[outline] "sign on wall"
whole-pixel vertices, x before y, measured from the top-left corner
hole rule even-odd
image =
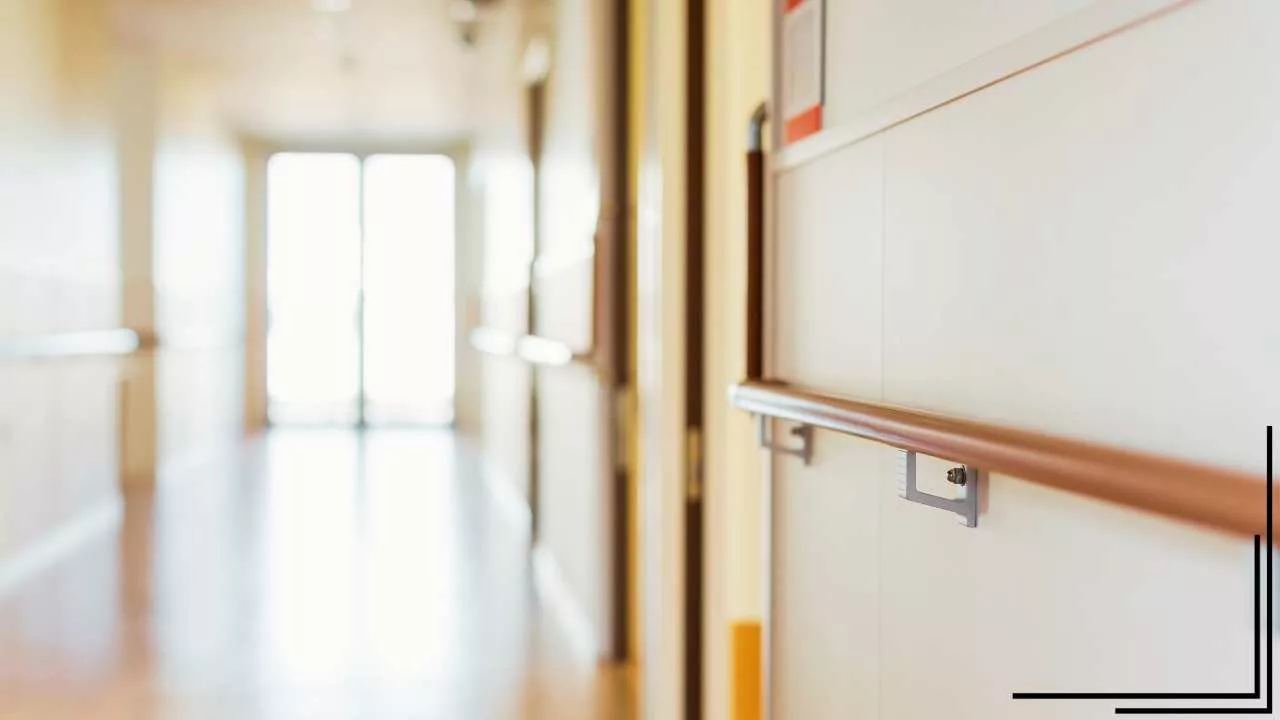
[[[784,0],[782,28],[782,84],[784,128],[784,142],[791,143],[809,136],[822,129],[822,111],[824,88],[824,0]]]

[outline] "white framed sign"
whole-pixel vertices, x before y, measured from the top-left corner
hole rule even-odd
[[[781,88],[785,143],[791,143],[812,135],[822,129],[822,111],[824,95],[824,4],[825,0],[784,0],[782,23],[782,67]]]

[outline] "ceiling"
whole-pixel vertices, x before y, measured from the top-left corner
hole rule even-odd
[[[486,34],[501,23],[504,8],[520,0],[489,0],[481,17],[479,45],[467,46],[451,13],[452,0],[121,0],[122,19],[130,34],[157,48],[165,59],[199,69],[203,76],[216,78],[217,103],[226,119],[244,133],[282,141],[369,141],[446,142],[466,135],[473,125],[474,108],[483,107],[484,83],[476,83]],[[312,2],[350,3],[343,12],[318,12]]]

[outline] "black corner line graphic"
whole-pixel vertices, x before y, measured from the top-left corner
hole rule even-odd
[[[1271,715],[1273,710],[1273,606],[1272,569],[1274,552],[1273,467],[1273,426],[1266,427],[1266,516],[1267,560],[1265,597],[1266,669],[1265,707],[1116,707],[1113,712],[1118,715]],[[1254,700],[1263,698],[1262,686],[1261,597],[1261,536],[1254,535],[1253,599],[1254,660],[1253,691],[1236,693],[1148,693],[1138,692],[1124,693],[1014,692],[1011,697],[1016,700]]]

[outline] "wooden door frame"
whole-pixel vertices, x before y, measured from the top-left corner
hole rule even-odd
[[[631,418],[632,362],[631,276],[633,266],[629,233],[634,213],[631,207],[632,189],[629,158],[631,144],[630,121],[630,0],[613,0],[607,22],[605,58],[610,90],[605,98],[603,128],[607,138],[603,146],[602,168],[611,178],[612,191],[602,204],[602,226],[607,232],[603,249],[598,247],[597,260],[602,265],[596,295],[604,304],[597,316],[600,326],[594,336],[601,338],[603,375],[607,385],[607,427],[611,432],[606,442],[612,484],[611,511],[609,519],[611,550],[610,591],[611,629],[607,654],[612,660],[627,660],[633,655],[628,643],[628,627],[633,610],[629,561],[631,553],[629,532],[631,468],[627,435],[635,425]]]
[[[536,273],[535,268],[542,244],[541,239],[542,198],[540,182],[542,162],[543,138],[545,129],[546,77],[530,79],[525,86],[527,108],[526,125],[526,140],[532,175],[532,245],[526,280],[526,301],[525,334],[537,335]],[[529,364],[528,421],[528,453],[527,486],[530,515],[530,548],[536,548],[541,539],[540,445],[539,400],[539,367]]]
[[[643,553],[645,663],[642,679],[645,716],[700,720],[704,706],[703,488],[702,483],[704,231],[705,0],[650,0],[645,58],[645,134],[639,161],[638,249],[636,271],[638,326],[638,395],[641,406]]]
[[[685,669],[684,706],[685,720],[700,720],[704,710],[705,566],[705,466],[704,451],[705,343],[705,156],[706,98],[705,87],[706,53],[706,0],[686,0],[685,157],[685,418],[687,491],[684,524],[684,585]]]

